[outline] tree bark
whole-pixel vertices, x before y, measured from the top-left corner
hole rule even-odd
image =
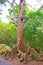
[[[24,0],[20,0],[20,10],[18,11],[20,11],[19,15],[18,26],[18,30],[17,41],[17,45],[20,50],[23,51],[24,41],[24,28],[23,30],[24,24]]]
[[[18,30],[17,41],[17,45],[20,50],[23,51],[24,41],[24,32],[23,28],[24,26],[24,22],[20,20],[19,19],[18,26]]]
[[[14,20],[15,26],[16,24],[18,29],[17,40],[16,48],[15,46],[12,48],[11,54],[15,54],[12,52],[16,50],[14,49],[18,49],[17,50],[21,55],[23,51],[24,53],[24,28],[23,30],[24,26],[24,4],[25,0],[20,0],[20,4],[19,15],[17,19],[16,17],[16,13],[13,2],[15,2],[15,0],[12,1],[12,3],[9,2],[9,0],[7,0],[9,4],[10,4],[12,8],[14,8],[13,12],[14,16]]]

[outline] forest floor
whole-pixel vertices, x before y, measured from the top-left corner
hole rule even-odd
[[[21,63],[18,57],[17,59],[17,57],[12,59],[6,60],[3,59],[5,58],[0,57],[0,61],[0,65],[43,65],[43,62],[42,61],[40,62],[33,60],[28,59],[28,62],[26,64],[22,62]],[[1,64],[2,63],[4,62],[4,64]]]

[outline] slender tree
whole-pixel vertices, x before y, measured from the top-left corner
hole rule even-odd
[[[16,14],[14,6],[15,0],[12,1],[12,3],[9,2],[9,0],[7,0],[9,4],[10,4],[13,9],[14,19],[14,23],[17,27],[18,28],[17,41],[17,45],[16,43],[17,48],[21,50],[22,51],[23,51],[24,41],[24,29],[23,31],[24,23],[24,6],[25,0],[20,0],[20,2],[19,7],[20,5],[19,10],[19,14],[17,18],[16,15]]]
[[[11,51],[11,56],[13,54],[14,56],[14,53],[18,52],[19,54],[23,54],[24,52],[24,28],[23,30],[24,26],[24,17],[25,19],[24,14],[24,8],[25,0],[20,0],[19,7],[19,14],[17,18],[16,13],[14,6],[15,7],[14,5],[15,1],[16,0],[12,0],[11,4],[9,0],[7,0],[8,3],[10,4],[13,10],[14,18],[14,24],[16,25],[18,29],[17,38],[17,43],[15,47],[15,44]],[[2,4],[3,4],[5,2],[7,1],[6,0],[4,1],[3,2],[3,3],[2,2],[2,0],[1,0],[1,4]],[[16,47],[16,52],[15,50]]]
[[[10,1],[8,0],[7,1],[11,6],[13,10],[14,18],[14,23],[17,27],[18,28],[17,39],[17,44],[15,45],[14,46],[11,51],[10,54],[10,55],[14,57],[15,53],[16,53],[17,56],[17,51],[19,56],[20,54],[23,55],[24,53],[24,49],[25,51],[24,46],[24,28],[23,30],[24,26],[24,17],[25,19],[24,14],[24,8],[25,0],[20,0],[19,7],[19,14],[17,18],[16,13],[14,6],[15,0],[12,0],[12,3],[8,2]]]
[[[31,57],[31,54],[37,57],[36,58],[37,58],[37,60],[43,60],[43,58],[40,58],[40,54],[36,52],[33,48],[29,48],[26,53],[24,52],[25,49],[24,49],[24,29],[23,28],[24,27],[24,18],[26,18],[24,17],[24,4],[25,4],[25,0],[20,0],[20,4],[19,4],[19,14],[18,17],[16,16],[16,11],[15,12],[14,3],[15,3],[15,0],[12,0],[12,3],[9,2],[9,0],[7,0],[8,2],[11,6],[13,10],[13,14],[14,14],[14,23],[17,26],[18,29],[18,33],[17,33],[17,43],[16,46],[13,47],[11,51],[11,55],[14,55],[16,53],[17,54],[17,52],[22,55],[25,53],[25,57],[24,57],[25,61],[27,61],[27,58],[28,58],[28,51],[29,51],[29,53],[32,53],[30,54]],[[2,2],[2,0],[1,0],[1,3],[4,3],[4,1]],[[6,1],[6,0],[5,0]],[[42,6],[43,7],[43,6]]]

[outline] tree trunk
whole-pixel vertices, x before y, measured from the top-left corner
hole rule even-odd
[[[17,41],[17,45],[20,50],[23,51],[24,43],[24,28],[23,30],[24,24],[24,0],[20,0],[20,10],[19,15],[18,26],[18,30]]]
[[[23,20],[22,21],[20,17],[18,24],[18,30],[17,41],[17,45],[20,50],[23,51],[24,41],[24,30],[23,29],[24,25],[24,21]]]
[[[13,12],[14,13],[14,18],[15,18],[14,20],[15,25],[17,25],[17,28],[18,28],[18,34],[17,34],[17,44],[12,48],[11,53],[12,56],[14,56],[14,54],[16,55],[18,51],[18,53],[23,54],[24,51],[24,29],[23,28],[24,28],[24,2],[25,0],[20,0],[20,10],[19,10],[19,15],[18,18],[16,19],[16,15],[15,15],[15,8]],[[13,5],[13,1],[11,6],[14,7],[12,6]],[[15,51],[16,48],[16,51]],[[14,0],[13,0],[14,1]],[[11,4],[11,3],[10,3]]]

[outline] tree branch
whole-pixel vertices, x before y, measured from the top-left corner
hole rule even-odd
[[[12,6],[10,7],[14,7],[15,0],[11,1],[13,2],[11,4],[9,0],[6,1]]]
[[[20,0],[20,11],[19,16],[24,16],[24,5],[25,1],[24,0]]]
[[[16,18],[16,14],[14,6],[15,0],[12,1],[12,3],[9,2],[9,0],[7,0],[8,2],[11,6],[13,10],[14,18],[14,22],[13,22],[17,27],[17,20],[19,19]]]
[[[14,23],[17,27],[18,25],[18,17],[16,15],[15,9],[13,8],[14,20],[13,24]]]
[[[20,2],[19,7],[20,5],[19,10],[18,22],[21,22],[19,20],[23,21],[24,19],[24,6],[25,0],[20,0]]]
[[[16,25],[17,27],[18,25],[18,19],[16,18],[12,23]]]
[[[11,5],[11,2],[10,4],[9,0],[6,1]]]
[[[35,10],[32,6],[28,4],[23,4],[28,6]]]
[[[15,0],[13,0],[11,4],[11,7],[14,7]]]

